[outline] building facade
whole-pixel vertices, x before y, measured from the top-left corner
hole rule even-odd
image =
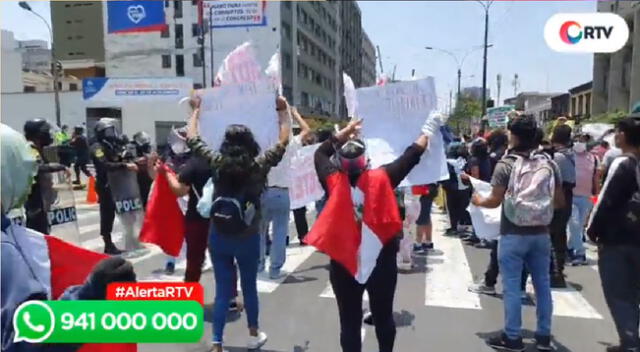
[[[360,9],[355,1],[300,1],[264,2],[266,22],[259,26],[224,28],[213,23],[213,29],[206,31],[201,43],[198,21],[198,0],[185,1],[164,1],[167,29],[163,32],[107,34],[107,2],[91,1],[79,3],[74,1],[51,1],[52,20],[56,50],[66,72],[81,78],[96,76],[121,77],[191,77],[195,88],[211,86],[217,70],[228,53],[246,41],[251,41],[261,66],[265,67],[274,53],[280,49],[280,54],[283,94],[306,115],[338,116],[344,103],[342,96],[342,71],[348,72],[358,87],[375,83],[375,50],[373,44],[362,33]],[[214,10],[209,1],[205,1],[203,15],[206,25]],[[204,43],[204,58],[200,50]]]
[[[375,47],[363,28],[362,33],[362,53],[361,86],[364,87],[371,86],[375,85],[376,81],[376,60],[377,56]]]
[[[597,7],[598,12],[611,12],[616,13],[624,18],[628,25],[630,34],[627,44],[620,50],[611,54],[595,54],[593,68],[593,97],[591,110],[594,115],[608,112],[621,111],[630,111],[632,107],[640,101],[640,1],[599,1]]]
[[[569,117],[577,121],[591,117],[592,97],[592,83],[591,81],[569,89],[570,100],[569,105]]]
[[[21,54],[22,60],[22,69],[32,71],[51,71],[51,51],[49,50],[47,42],[43,40],[27,40],[25,41],[19,41],[17,49]]]

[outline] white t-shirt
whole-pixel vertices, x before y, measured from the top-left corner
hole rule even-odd
[[[271,169],[268,175],[268,187],[272,187],[289,188],[291,181],[291,170],[290,172],[291,159],[298,149],[302,147],[301,135],[296,135],[298,136],[293,137],[288,145],[285,153],[282,159],[277,166]]]

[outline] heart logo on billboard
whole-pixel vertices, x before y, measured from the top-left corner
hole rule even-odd
[[[141,21],[146,17],[145,8],[141,5],[133,5],[128,7],[127,14],[130,20],[135,23],[137,24]]]

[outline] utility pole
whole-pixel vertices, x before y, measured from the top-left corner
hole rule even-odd
[[[461,95],[461,68],[458,68],[457,73],[457,99],[460,99]]]
[[[394,68],[392,74],[391,82],[395,82],[395,77],[397,65],[398,64],[394,65]]]
[[[487,4],[481,3],[484,7],[485,11],[485,22],[484,41],[483,50],[484,48],[483,69],[482,92],[482,116],[486,116],[486,102],[487,96],[486,92],[487,88],[487,67],[488,41],[489,11],[490,7],[494,0],[490,0]]]
[[[449,97],[449,103],[448,114],[451,115],[452,109],[452,91],[450,88]]]
[[[512,82],[512,84],[514,91],[513,95],[514,97],[518,95],[517,94],[519,86],[519,77],[517,73],[516,73]]]
[[[51,40],[51,72],[53,80],[53,88],[54,96],[55,112],[56,124],[61,128],[61,114],[59,92],[60,88],[59,77],[60,71],[62,71],[62,66],[59,67],[59,62],[57,61],[54,40],[52,28],[45,18],[33,11],[29,4],[25,1],[21,1],[17,4],[23,9],[30,12],[42,20],[48,28]]]
[[[210,71],[211,81],[210,86],[213,87],[214,85],[215,76],[214,57],[213,34],[213,6],[209,6],[209,20],[208,24],[210,48]]]
[[[500,102],[501,86],[501,82],[502,78],[501,74],[497,74],[497,99],[496,106],[498,106],[502,105]]]
[[[380,48],[378,45],[376,47],[378,55],[379,62],[381,73],[382,75],[384,72],[384,71],[382,63],[382,58]]]

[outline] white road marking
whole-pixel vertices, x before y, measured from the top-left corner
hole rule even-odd
[[[325,288],[318,297],[335,299],[335,294],[333,290],[330,282],[327,282],[327,286]],[[364,301],[368,302],[369,300],[368,292],[365,289],[363,296],[363,301]]]
[[[585,253],[588,261],[593,265],[589,265],[593,270],[598,271],[598,264],[597,266],[598,260],[598,248],[588,243],[584,243],[586,249]]]
[[[479,295],[468,291],[468,286],[473,283],[472,273],[468,263],[464,249],[460,239],[443,236],[441,221],[436,224],[437,229],[434,233],[434,242],[438,248],[443,254],[439,256],[435,256],[430,253],[427,257],[426,290],[425,295],[425,305],[430,306],[469,309],[482,309],[480,301]]]
[[[553,315],[573,318],[594,319],[604,319],[592,305],[584,298],[580,292],[575,289],[572,285],[568,284],[567,288],[559,289],[551,288],[553,307]],[[535,300],[535,291],[530,277],[529,279],[526,288],[527,293]]]
[[[279,279],[275,280],[268,278],[269,259],[266,259],[265,268],[267,268],[264,273],[259,273],[257,283],[258,292],[266,293],[270,293],[276,290],[279,285],[290,275],[295,272],[295,270],[315,252],[315,248],[310,246],[300,247],[294,245],[294,247],[287,247],[286,261],[281,269],[282,275]]]

